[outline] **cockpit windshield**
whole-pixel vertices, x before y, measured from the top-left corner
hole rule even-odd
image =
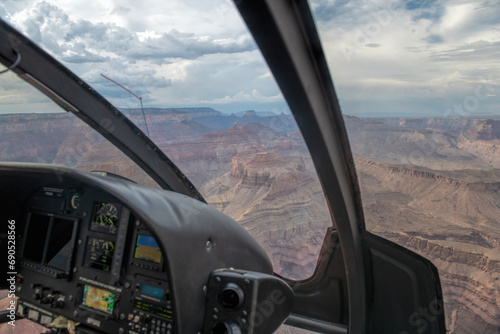
[[[150,177],[136,164],[102,136],[89,126],[74,115],[64,111],[50,99],[12,72],[1,73],[0,89],[2,93],[0,100],[0,162],[16,162],[50,164],[72,167],[85,171],[104,172],[122,176],[137,183],[152,187],[159,187],[157,183]]]
[[[497,333],[500,323],[499,270],[490,264],[500,261],[500,115],[498,54],[500,50],[499,19],[500,7],[495,1],[311,1],[314,14],[344,116],[359,180],[367,230],[400,244],[430,259],[438,268],[443,289],[447,327],[452,333],[480,332]]]
[[[191,181],[209,204],[238,221],[256,238],[270,256],[276,273],[296,281],[312,276],[326,231],[333,225],[322,189],[309,153],[294,119],[261,54],[231,1],[187,1],[170,1],[159,8],[145,2],[123,4],[104,2],[85,3],[52,1],[33,1],[21,7],[12,2],[0,6],[3,18],[68,67],[106,98],[147,135],[180,169]],[[112,145],[91,130],[79,130],[82,123],[74,116],[54,109],[54,104],[31,104],[21,99],[14,99],[14,105],[3,104],[0,109],[2,123],[12,116],[30,126],[40,130],[40,122],[46,119],[54,121],[45,134],[61,138],[66,132],[70,138],[62,144],[47,143],[47,151],[38,148],[32,160],[23,160],[12,154],[6,154],[12,147],[2,149],[3,161],[39,161],[66,165],[87,170],[100,169],[130,178],[138,173],[129,171],[131,165],[110,153]],[[63,158],[64,150],[74,150],[75,145],[84,145],[88,136],[90,154],[73,154]],[[26,138],[27,145],[37,139],[34,133]],[[11,89],[10,81],[3,81],[4,90]]]

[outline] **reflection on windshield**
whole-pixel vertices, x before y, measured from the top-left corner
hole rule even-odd
[[[432,261],[438,268],[444,293],[447,328],[452,333],[497,333],[500,325],[500,279],[498,265],[500,261],[500,115],[498,107],[499,77],[497,62],[500,39],[490,33],[500,27],[497,19],[500,8],[496,4],[479,1],[460,2],[428,1],[387,2],[357,1],[347,3],[312,1],[344,116],[359,178],[367,229],[417,252]]]

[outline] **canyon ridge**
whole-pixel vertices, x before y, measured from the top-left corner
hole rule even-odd
[[[499,333],[500,324],[500,120],[457,118],[358,118],[345,115],[345,120],[359,180],[367,230],[412,250],[431,260],[438,268],[443,287],[447,328],[452,333]],[[208,203],[236,220],[258,240],[271,258],[276,272],[291,279],[305,279],[313,273],[326,230],[333,225],[312,160],[291,115],[249,111],[239,114],[226,115],[210,108],[191,108],[163,109],[145,108],[145,118],[138,109],[123,110],[144,132],[149,131],[150,137],[196,186]],[[94,131],[70,114],[32,114],[0,115],[0,160],[9,161],[59,164],[86,170],[103,170],[121,175],[142,184],[157,186],[141,169]],[[278,333],[295,333],[292,327],[282,327]]]

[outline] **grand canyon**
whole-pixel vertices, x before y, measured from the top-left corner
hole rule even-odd
[[[344,115],[358,174],[367,230],[415,251],[432,261],[438,268],[443,287],[447,328],[452,333],[499,333],[500,326],[500,120],[483,118],[442,118],[420,117],[362,118]],[[270,256],[276,272],[291,279],[304,279],[312,275],[325,232],[332,224],[320,184],[306,146],[291,115],[250,111],[228,115],[210,108],[148,109],[143,110],[133,109],[122,110],[133,122],[137,124],[193,182],[209,204],[235,219],[257,239]],[[0,160],[60,164],[86,170],[103,170],[121,175],[142,184],[156,186],[137,166],[94,131],[70,114],[69,113],[0,115]],[[292,327],[282,327],[279,333],[296,333]]]

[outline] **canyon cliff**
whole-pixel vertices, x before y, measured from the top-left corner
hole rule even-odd
[[[324,197],[316,175],[307,170],[303,157],[297,156],[283,156],[275,150],[268,151],[261,147],[251,147],[236,155],[232,160],[232,168],[230,172],[206,184],[203,189],[208,192],[207,202],[235,219],[251,233],[271,256],[275,270],[284,276],[302,279],[309,277],[314,269],[325,231],[331,224]]]
[[[447,328],[453,333],[498,333],[500,326],[500,143],[499,120],[420,118],[378,118],[364,119],[344,116],[354,156],[368,230],[410,249],[431,260],[438,268],[443,287]],[[275,271],[284,276],[299,279],[308,278],[314,268],[326,229],[332,225],[322,189],[306,147],[290,114],[262,116],[257,112],[247,111],[226,116],[210,108],[151,109],[124,110],[136,124],[146,132],[199,189],[208,203],[235,219],[256,238],[271,257]],[[51,114],[0,115],[0,158],[4,161],[38,162],[60,164],[86,170],[105,170],[151,186],[156,185],[139,167],[94,131],[70,114]],[[282,329],[282,333],[294,333],[293,329]]]
[[[345,120],[351,129],[350,138],[355,153],[355,162],[360,184],[367,229],[416,252],[429,259],[438,267],[443,289],[447,327],[452,333],[498,333],[500,326],[500,231],[499,225],[500,209],[500,156],[498,152],[498,140],[489,120],[463,120],[459,122],[439,119],[385,119],[365,120],[350,118]]]

